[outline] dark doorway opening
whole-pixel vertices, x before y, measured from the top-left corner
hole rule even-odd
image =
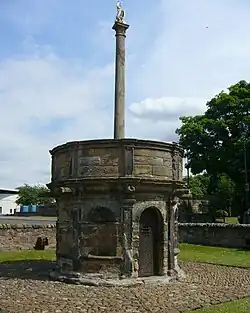
[[[145,210],[141,215],[139,223],[139,273],[138,273],[140,277],[153,276],[162,275],[163,269],[163,255],[164,233],[164,225],[162,216],[160,212],[157,208],[151,207]]]

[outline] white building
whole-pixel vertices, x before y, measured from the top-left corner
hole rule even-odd
[[[18,191],[14,189],[0,189],[0,215],[10,214],[14,214],[15,210],[18,211],[19,206],[16,203],[16,201],[18,197]]]

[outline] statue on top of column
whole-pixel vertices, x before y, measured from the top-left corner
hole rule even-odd
[[[116,22],[123,23],[124,23],[125,14],[125,10],[123,9],[120,1],[118,0],[117,0],[116,5],[117,9]]]

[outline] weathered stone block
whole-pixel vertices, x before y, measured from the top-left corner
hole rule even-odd
[[[250,249],[250,245],[248,240],[246,240],[250,238],[250,225],[238,224],[228,224],[198,223],[179,223],[179,238],[180,242],[188,243],[193,244],[213,246],[218,246],[234,248],[246,248]]]
[[[161,157],[156,157],[152,159],[152,165],[155,166],[163,166],[164,164],[164,159]]]
[[[134,172],[133,172],[135,176],[140,175],[150,175],[154,174],[152,172],[152,166],[150,165],[136,165],[134,169]]]
[[[171,171],[169,170],[170,169],[164,166],[154,166],[153,169],[153,175],[158,176],[169,178],[171,178]]]
[[[3,227],[3,225],[0,225],[0,250],[10,250],[33,249],[38,237],[44,237],[48,238],[48,245],[47,249],[55,249],[56,243],[56,229],[55,225],[51,225],[47,227],[40,225],[36,227],[32,227],[32,225],[21,225],[8,225],[7,227]]]

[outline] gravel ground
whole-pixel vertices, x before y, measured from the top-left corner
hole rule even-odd
[[[186,262],[180,265],[189,276],[183,281],[175,284],[152,286],[145,286],[125,288],[120,287],[112,288],[71,285],[47,280],[47,272],[53,267],[53,263],[43,262],[15,262],[10,264],[0,264],[0,312],[19,313],[48,313],[52,312],[79,313],[77,312],[88,313],[169,313],[182,312],[190,308],[193,309],[209,305],[250,296],[250,271],[246,269]]]

